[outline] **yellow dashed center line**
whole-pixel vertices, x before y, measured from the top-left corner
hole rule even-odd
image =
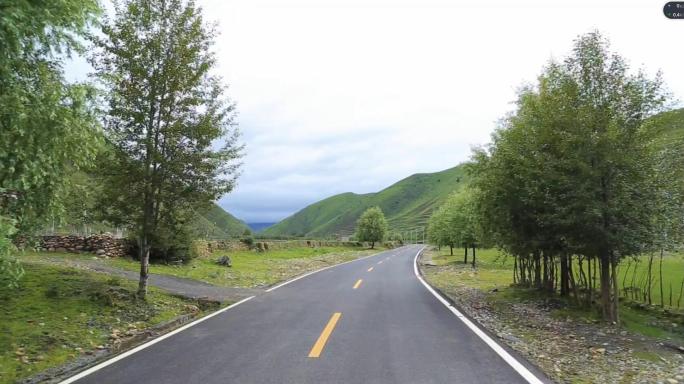
[[[362,283],[362,279],[359,279],[355,284],[353,287],[353,289],[357,289],[361,284]]]
[[[316,342],[313,346],[308,356],[308,357],[313,358],[318,358],[326,344],[328,339],[332,333],[337,323],[341,316],[341,313],[338,312],[333,314],[331,318],[323,330]]]
[[[373,267],[371,267],[366,271],[370,272],[375,268]]]

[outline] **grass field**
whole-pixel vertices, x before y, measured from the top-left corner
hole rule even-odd
[[[248,250],[227,252],[219,251],[206,258],[197,258],[187,265],[172,265],[154,264],[149,268],[152,273],[164,274],[194,279],[221,286],[238,287],[265,287],[296,276],[311,270],[357,258],[361,256],[382,251],[378,249],[370,250],[347,247],[320,247],[316,248],[302,247],[273,250],[260,253]],[[139,262],[135,260],[126,258],[108,259],[111,265],[130,270],[139,271]],[[219,255],[228,254],[232,262],[232,267],[221,266],[215,262]]]
[[[471,272],[463,274],[464,282],[485,289],[491,289],[496,287],[507,286],[513,283],[513,259],[494,249],[477,250],[477,277]],[[680,296],[683,296],[679,307],[684,309],[684,293],[681,288],[684,280],[684,254],[674,253],[663,256],[662,268],[664,305],[669,307],[670,287],[672,291],[672,307],[677,308],[677,302]],[[641,287],[639,296],[634,300],[643,302],[643,289],[646,284],[648,273],[648,264],[649,254],[635,258],[627,258],[622,261],[618,269],[620,287],[623,291],[623,295],[631,297],[629,289],[633,278],[636,287]],[[454,249],[454,256],[449,256],[449,249],[442,249],[433,260],[439,265],[457,265],[463,263],[463,249]],[[661,297],[659,287],[660,268],[658,255],[654,255],[652,270],[652,304],[659,304]],[[625,295],[624,287],[629,288]],[[578,270],[575,263],[574,272]],[[584,268],[586,272],[586,263]]]
[[[11,383],[50,367],[59,365],[106,344],[113,329],[128,330],[146,328],[188,312],[191,302],[165,294],[152,288],[146,301],[135,300],[135,285],[130,282],[110,278],[105,275],[54,266],[24,264],[26,273],[17,290],[0,290],[0,383]]]
[[[454,249],[454,256],[450,256],[448,248],[440,251],[432,251],[432,258],[435,265],[449,267],[433,273],[431,282],[443,287],[453,284],[457,284],[489,291],[496,289],[496,293],[490,296],[493,305],[509,305],[513,302],[524,301],[540,297],[540,293],[533,289],[512,288],[513,259],[494,249],[477,250],[477,270],[463,264],[463,249]],[[623,302],[620,309],[622,325],[626,328],[644,335],[661,338],[668,338],[684,341],[684,334],[681,330],[681,326],[674,325],[670,316],[659,311],[637,309]],[[673,290],[673,305],[680,294],[679,288],[684,274],[684,254],[672,254],[663,257],[663,280],[665,284],[666,308],[669,301],[669,283],[672,282]],[[620,284],[632,278],[635,264],[640,266],[636,269],[636,280],[645,280],[647,270],[648,256],[642,256],[634,260],[625,260],[619,268]],[[598,321],[600,317],[597,310],[571,307],[554,311],[557,316],[569,316],[590,321]],[[660,303],[660,295],[656,279],[652,293],[654,303]],[[659,273],[659,264],[655,258],[653,268],[654,279]],[[674,306],[673,311],[682,311]],[[684,308],[684,299],[680,305]],[[628,262],[632,265],[627,270]]]
[[[266,252],[259,252],[247,250],[239,251],[216,251],[211,256],[204,258],[196,258],[188,264],[176,265],[169,265],[154,263],[150,266],[150,273],[169,275],[197,280],[220,286],[233,287],[265,287],[296,276],[306,272],[330,265],[355,259],[362,256],[380,252],[384,248],[377,248],[372,250],[355,247],[294,247],[294,248],[270,250]],[[91,259],[95,256],[90,254],[82,254],[46,252],[28,252],[21,257],[26,260],[34,260],[42,258]],[[109,265],[131,271],[139,271],[139,261],[129,258],[98,259]],[[232,268],[216,264],[216,259],[222,255],[230,255]]]

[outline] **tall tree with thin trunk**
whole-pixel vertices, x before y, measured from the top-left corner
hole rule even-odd
[[[242,148],[238,143],[238,132],[234,122],[234,106],[224,95],[225,85],[212,72],[217,62],[211,49],[215,36],[214,29],[203,21],[201,9],[191,0],[132,0],[115,4],[116,17],[104,23],[102,38],[94,38],[97,49],[90,59],[106,89],[107,105],[105,129],[112,148],[107,169],[109,184],[108,192],[111,209],[133,229],[137,237],[141,264],[138,296],[146,295],[150,253],[154,248],[165,254],[172,253],[183,245],[168,245],[176,240],[177,234],[193,215],[194,209],[210,202],[231,191],[236,180]]]

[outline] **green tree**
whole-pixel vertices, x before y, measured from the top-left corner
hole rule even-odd
[[[93,107],[94,94],[92,88],[83,84],[68,84],[63,77],[61,60],[65,53],[83,50],[78,40],[100,12],[95,0],[39,1],[0,1],[0,86],[0,196],[0,214],[11,218],[19,230],[18,234],[25,235],[47,220],[49,213],[61,213],[59,195],[64,185],[65,176],[74,170],[91,163],[99,148],[100,134]]]
[[[106,112],[106,134],[112,148],[108,158],[106,194],[111,215],[131,227],[137,237],[141,264],[138,294],[142,297],[146,295],[150,253],[156,253],[161,257],[187,259],[190,243],[188,225],[197,209],[231,191],[236,180],[242,148],[238,143],[239,134],[234,121],[234,105],[227,100],[221,79],[211,73],[217,61],[211,49],[216,32],[203,21],[201,11],[193,1],[172,0],[164,1],[130,0],[115,6],[115,17],[103,26],[103,37],[94,39],[97,50],[90,59],[106,89],[108,108]]]
[[[479,230],[472,191],[468,189],[461,191],[452,193],[440,207],[434,212],[429,221],[428,228],[428,239],[439,246],[450,246],[450,255],[453,255],[453,248],[462,245],[465,253],[464,263],[467,263],[468,252],[468,248],[473,247],[473,257],[472,262],[475,266],[475,248],[478,242],[478,236]]]
[[[573,53],[562,63],[550,63],[539,78],[538,85],[521,90],[516,112],[505,120],[494,136],[492,146],[475,152],[476,198],[485,231],[504,249],[517,257],[520,281],[553,291],[556,273],[555,264],[560,259],[561,293],[567,293],[572,282],[570,255],[581,255],[590,261],[598,261],[600,272],[601,308],[606,321],[618,321],[618,304],[617,265],[623,257],[640,254],[653,241],[657,232],[653,217],[658,199],[653,183],[657,162],[643,129],[645,119],[660,111],[666,100],[659,75],[650,80],[641,72],[631,75],[624,59],[609,50],[608,42],[597,31],[579,37],[575,42]],[[589,282],[587,302],[591,302],[593,287]]]
[[[375,243],[383,240],[387,231],[388,225],[382,210],[376,206],[367,209],[361,216],[357,222],[356,236],[358,241],[367,242],[371,242],[371,248],[374,248]]]
[[[14,286],[21,275],[21,267],[11,255],[15,248],[9,240],[21,236],[31,235],[32,231],[44,223],[51,214],[58,215],[62,213],[60,195],[67,174],[91,162],[99,146],[98,126],[92,109],[93,93],[91,88],[83,84],[67,84],[62,75],[62,57],[72,51],[82,51],[78,40],[100,12],[96,0],[37,1],[0,1],[0,103],[0,197],[0,279],[3,285]]]

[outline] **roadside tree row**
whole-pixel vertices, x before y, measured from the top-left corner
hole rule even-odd
[[[502,121],[489,146],[475,151],[472,167],[478,220],[484,236],[515,258],[514,281],[518,284],[572,296],[579,302],[589,306],[597,298],[605,321],[618,321],[619,286],[617,269],[621,260],[654,251],[663,252],[676,246],[682,236],[682,203],[681,162],[681,146],[663,145],[655,140],[649,118],[667,107],[668,97],[659,74],[649,78],[643,71],[632,73],[624,59],[610,50],[607,40],[595,32],[579,37],[575,42],[572,54],[561,62],[549,62],[535,84],[520,89],[514,112]]]

